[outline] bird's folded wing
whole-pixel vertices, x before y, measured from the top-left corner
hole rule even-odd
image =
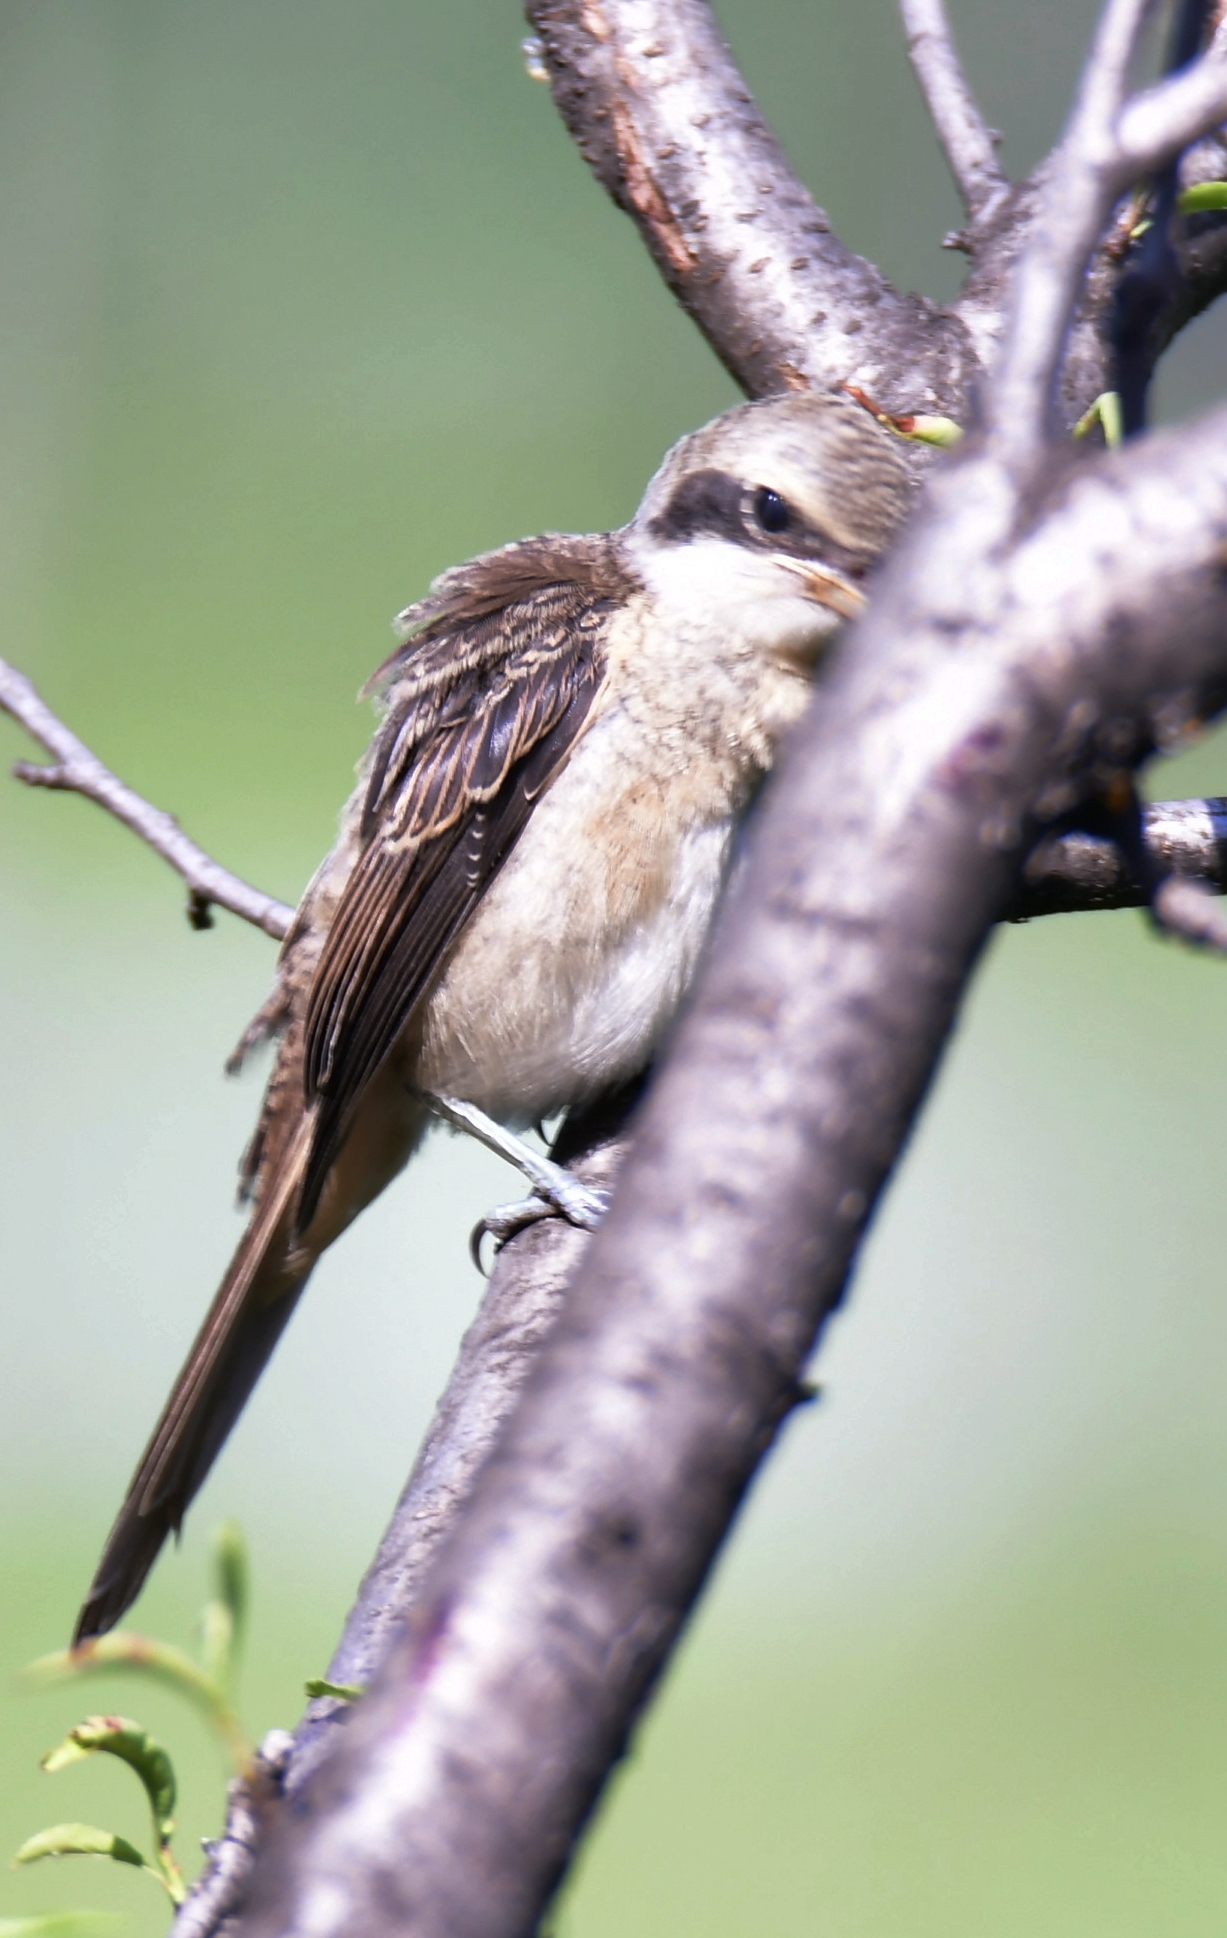
[[[575,582],[538,587],[503,610],[433,631],[424,644],[422,674],[416,676],[410,644],[403,699],[396,697],[373,752],[363,818],[365,845],[342,894],[315,972],[307,1008],[304,1062],[304,1097],[319,1106],[296,1222],[305,1229],[358,1104],[531,815],[533,806],[581,736],[604,676],[603,638],[612,601]]]

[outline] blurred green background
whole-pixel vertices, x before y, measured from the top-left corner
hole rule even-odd
[[[824,1400],[795,1419],[753,1498],[661,1702],[612,1794],[558,1918],[565,1938],[976,1934],[1220,1934],[1227,1911],[1227,1315],[1218,1224],[1227,1136],[1227,971],[1154,941],[1137,916],[1044,922],[1000,936],[819,1372]],[[370,722],[352,695],[388,646],[388,617],[450,562],[526,532],[621,523],[668,442],[734,400],[732,385],[659,284],[628,223],[603,200],[522,62],[517,9],[488,0],[0,0],[0,646],[104,757],[238,870],[292,900],[327,842]],[[128,1684],[19,1695],[17,1665],[64,1640],[122,1486],[233,1242],[232,1179],[259,1082],[223,1083],[220,1063],[267,986],[273,946],[224,916],[208,936],[188,931],[176,882],[129,838],[80,801],[0,788],[0,963],[6,1103],[0,1122],[6,1337],[0,1404],[0,1853],[51,1820],[84,1817],[145,1837],[135,1784],[117,1767],[39,1776],[35,1758],[87,1709],[132,1709],[171,1738],[184,1775],[183,1854],[218,1823],[223,1765],[195,1720]],[[464,1245],[472,1219],[513,1187],[496,1163],[443,1138],[327,1258],[257,1399],[139,1610],[141,1623],[183,1640],[204,1592],[207,1529],[237,1513],[255,1549],[256,1599],[245,1703],[253,1730],[295,1721],[304,1677],[321,1671],[479,1292]],[[721,18],[795,160],[844,234],[905,285],[950,294],[960,265],[937,246],[958,213],[908,77],[892,6],[735,0]],[[1015,168],[1033,161],[1060,126],[1091,9],[1039,0],[1024,12],[962,0],[963,47]],[[113,1906],[135,1938],[166,1923],[151,1885],[82,1861],[0,1876],[0,1916],[61,1904]],[[1226,339],[1213,317],[1178,346],[1161,387],[1168,417],[1218,394]],[[1157,792],[1227,791],[1227,750],[1213,743],[1152,778]],[[0,722],[0,756],[30,750]]]

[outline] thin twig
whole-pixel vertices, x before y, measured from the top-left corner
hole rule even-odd
[[[1146,0],[1108,0],[1063,139],[1051,158],[1029,244],[1018,272],[1009,330],[990,393],[987,416],[1001,455],[1033,471],[1054,431],[1054,392],[1065,339],[1089,255],[1104,227],[1114,190],[1106,167],[1117,155],[1113,131],[1127,88],[1129,66],[1147,13]]]
[[[990,388],[987,418],[1000,454],[1033,474],[1055,429],[1055,386],[1068,330],[1088,260],[1118,196],[1138,178],[1153,171],[1227,117],[1227,63],[1215,50],[1187,69],[1126,101],[1129,70],[1148,9],[1146,0],[1108,0],[1066,132],[1048,170],[1025,258],[1019,268],[1012,317],[1001,360]]]
[[[0,709],[6,712],[53,756],[53,765],[16,762],[12,773],[28,785],[77,793],[99,805],[134,832],[181,876],[189,890],[188,914],[194,928],[210,926],[209,910],[214,904],[236,914],[278,940],[283,939],[293,918],[294,909],[253,887],[215,862],[183,832],[174,817],[145,800],[114,775],[49,709],[27,677],[0,658]]]
[[[1114,842],[1080,831],[1042,840],[1028,858],[1004,920],[1029,920],[1050,914],[1143,907],[1149,903],[1149,889],[1134,879],[1121,849]],[[1146,848],[1157,873],[1194,881],[1218,895],[1227,892],[1227,798],[1166,801],[1143,808],[1143,826]]]
[[[527,1228],[499,1252],[481,1306],[466,1334],[443,1396],[326,1673],[333,1684],[370,1684],[413,1608],[429,1565],[460,1518],[480,1471],[535,1365],[542,1343],[558,1317],[588,1241],[588,1234],[556,1216]],[[295,1736],[286,1771],[286,1789],[301,1795],[344,1718],[344,1706],[329,1697],[313,1700]],[[626,1151],[624,1141],[603,1141],[592,1156],[570,1162],[587,1186],[609,1191]]]
[[[1011,186],[998,160],[994,140],[977,106],[960,61],[942,0],[899,0],[909,58],[956,185],[974,228],[990,221],[1008,198]]]

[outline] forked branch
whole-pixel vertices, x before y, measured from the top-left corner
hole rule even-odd
[[[877,268],[833,234],[829,218],[792,171],[703,0],[529,0],[525,11],[541,40],[555,102],[586,160],[607,192],[630,215],[668,284],[742,388],[752,397],[810,384],[831,387],[854,380],[894,410],[939,411],[959,418],[977,360],[963,325],[920,297],[900,295]]]
[[[1002,456],[1031,475],[1044,463],[1050,439],[1059,427],[1056,399],[1067,335],[1092,253],[1105,231],[1114,202],[1127,189],[1227,118],[1227,62],[1217,44],[1190,68],[1128,99],[1129,71],[1149,9],[1147,0],[1108,0],[1067,130],[1048,166],[1030,238],[1017,273],[1006,340],[990,391],[987,412],[988,428]]]

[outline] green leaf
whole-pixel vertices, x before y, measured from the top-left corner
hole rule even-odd
[[[914,414],[897,419],[891,426],[901,437],[941,448],[951,448],[963,439],[964,431],[955,421],[945,416],[926,414]]]
[[[160,1862],[152,1863],[134,1846],[118,1834],[80,1823],[63,1823],[49,1828],[28,1839],[19,1849],[12,1860],[15,1868],[45,1858],[69,1855],[100,1856],[138,1869],[155,1879],[177,1906],[186,1898],[186,1887],[173,1859],[165,1852]]]
[[[1196,184],[1185,190],[1178,197],[1178,210],[1184,214],[1210,212],[1227,209],[1227,182],[1218,181]]]
[[[74,1728],[65,1740],[42,1759],[42,1769],[52,1774],[98,1751],[118,1757],[132,1768],[144,1786],[149,1803],[157,1845],[165,1846],[173,1834],[177,1784],[169,1753],[141,1726],[127,1717],[113,1716],[92,1716]]]
[[[37,1687],[90,1674],[119,1672],[136,1673],[171,1689],[197,1707],[224,1738],[240,1768],[249,1758],[252,1751],[224,1691],[184,1650],[134,1631],[115,1631],[84,1643],[76,1649],[56,1652],[36,1660],[23,1672],[26,1680]]]
[[[1123,424],[1119,394],[1114,391],[1100,393],[1074,427],[1071,435],[1076,439],[1084,438],[1097,422],[1102,426],[1105,443],[1112,449],[1119,447],[1123,440]]]
[[[15,1854],[13,1862],[15,1868],[48,1857],[71,1855],[100,1856],[145,1870],[153,1870],[143,1854],[118,1834],[80,1823],[64,1823],[49,1828],[28,1839]]]
[[[366,1684],[338,1684],[321,1677],[307,1679],[304,1687],[306,1695],[310,1698],[331,1697],[347,1701],[356,1701],[366,1693]]]
[[[44,1771],[53,1774],[90,1755],[100,1752],[113,1755],[130,1766],[144,1786],[152,1817],[155,1848],[153,1870],[176,1904],[182,1902],[186,1888],[171,1846],[175,1825],[176,1779],[169,1754],[142,1726],[128,1718],[114,1715],[89,1717],[70,1732],[68,1737],[41,1760]]]

